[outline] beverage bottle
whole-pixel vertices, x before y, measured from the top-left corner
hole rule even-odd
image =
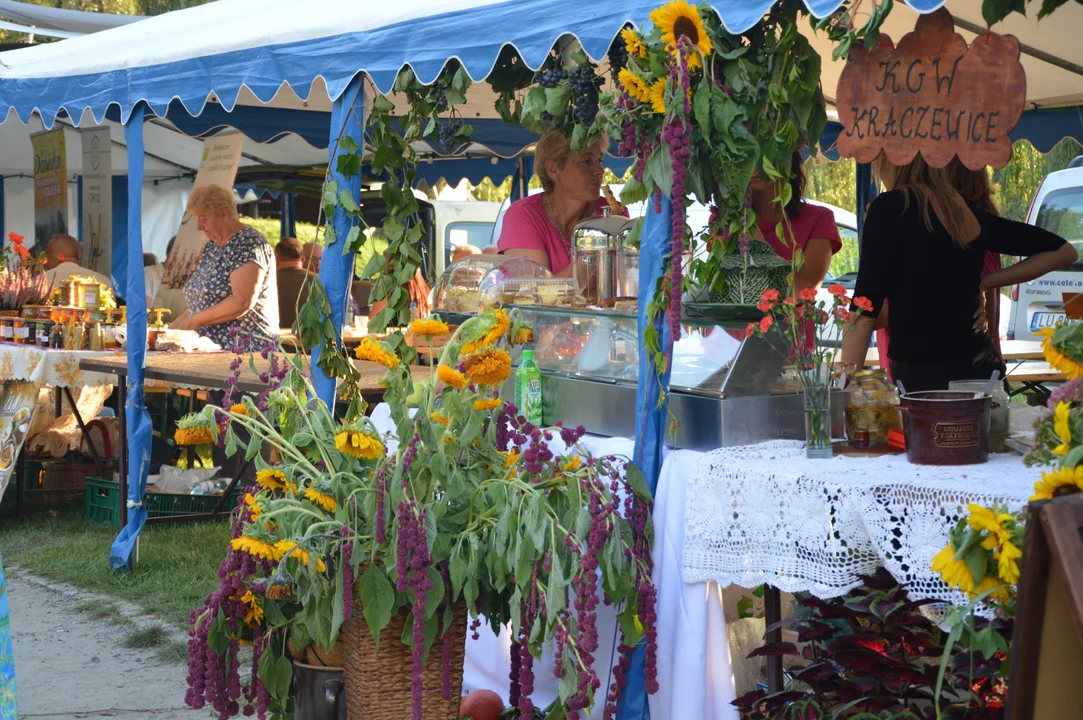
[[[515,393],[515,401],[520,413],[532,424],[539,427],[542,423],[542,390],[541,373],[534,361],[534,350],[523,350],[522,355],[522,361],[516,372]]]

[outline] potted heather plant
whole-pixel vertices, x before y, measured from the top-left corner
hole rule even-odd
[[[647,643],[648,691],[655,691],[654,587],[651,583],[651,498],[640,473],[615,458],[592,458],[581,448],[582,429],[532,427],[499,393],[512,372],[508,345],[532,340],[533,331],[514,314],[495,309],[463,323],[444,346],[430,381],[414,386],[408,368],[387,343],[367,339],[357,350],[358,358],[382,364],[397,438],[383,435],[361,414],[337,421],[316,397],[300,366],[270,355],[269,387],[260,398],[227,398],[222,408],[205,408],[201,427],[211,427],[229,452],[243,452],[257,464],[256,482],[235,512],[232,542],[219,573],[221,585],[192,616],[188,705],[210,705],[225,718],[252,707],[258,717],[286,717],[292,710],[290,648],[315,646],[343,657],[349,712],[368,718],[457,718],[466,633],[509,624],[513,635],[511,700],[524,718],[533,717],[533,665],[547,643],[555,645],[561,692],[548,717],[575,717],[593,705],[601,680],[593,666],[598,647],[597,606],[603,599],[618,606],[625,656],[642,640]],[[246,690],[239,685],[239,644],[254,644],[253,680]],[[449,334],[445,323],[427,318],[410,324],[413,335],[431,339]],[[601,703],[615,709],[621,683]],[[280,460],[272,464],[261,459],[265,443]]]
[[[24,306],[31,305],[43,305],[49,297],[49,284],[44,272],[44,253],[37,257],[32,257],[24,245],[24,237],[13,232],[8,234],[11,247],[5,247],[0,253],[0,314],[16,317]]]

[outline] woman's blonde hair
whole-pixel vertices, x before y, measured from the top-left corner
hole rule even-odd
[[[970,170],[956,156],[947,167],[949,180],[953,188],[970,204],[980,210],[989,214],[998,216],[999,212],[993,199],[993,193],[988,170]]]
[[[912,198],[916,198],[926,229],[933,231],[933,200],[938,203],[944,214],[939,219],[956,245],[961,248],[966,248],[974,238],[968,238],[963,213],[952,212],[957,207],[954,198],[956,192],[947,168],[930,168],[919,153],[905,166],[895,166],[882,154],[877,158],[875,169],[887,190],[901,190],[904,194],[904,212]]]
[[[189,198],[185,209],[190,213],[209,211],[219,212],[225,209],[232,217],[237,218],[236,205],[231,191],[221,186],[215,185],[209,185],[194,189]]]
[[[548,172],[547,163],[551,161],[555,162],[562,167],[573,152],[571,148],[571,140],[558,131],[550,131],[539,140],[535,147],[535,171],[541,183],[543,189],[547,192],[552,192],[555,187],[555,182]],[[599,142],[604,146],[608,146],[607,136],[603,135]]]

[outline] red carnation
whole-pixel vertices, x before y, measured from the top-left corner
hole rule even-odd
[[[839,297],[845,297],[846,293],[845,287],[838,283],[835,283],[828,288],[829,294]]]
[[[873,309],[873,306],[871,302],[868,298],[861,296],[863,297],[858,297],[853,300],[853,304],[857,307],[864,312],[868,312],[871,313]]]

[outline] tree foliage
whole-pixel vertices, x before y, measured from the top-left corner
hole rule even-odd
[[[151,16],[204,4],[214,0],[20,0],[25,3],[44,7],[121,15],[134,15]],[[26,33],[0,30],[0,43],[11,43],[30,42],[32,37],[34,44],[54,41],[58,39],[39,35],[30,36]]]

